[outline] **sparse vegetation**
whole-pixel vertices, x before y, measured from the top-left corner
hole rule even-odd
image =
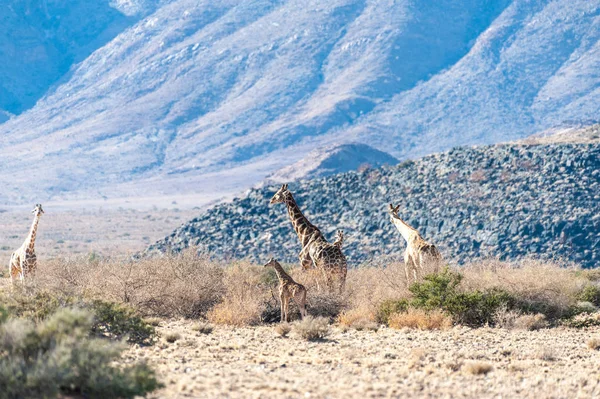
[[[181,339],[181,334],[177,332],[170,332],[165,335],[165,341],[169,343],[173,343]]]
[[[277,324],[275,328],[275,332],[279,335],[283,337],[287,337],[287,335],[291,332],[292,328],[290,324],[288,323],[279,323],[281,324]]]
[[[471,361],[466,363],[465,363],[463,367],[468,373],[475,375],[483,375],[487,374],[493,370],[493,366],[491,364],[479,361]]]
[[[548,328],[549,324],[546,319],[546,317],[542,314],[532,314],[530,315],[522,315],[516,318],[514,322],[514,328],[519,329],[532,331],[537,330],[544,328]]]
[[[202,334],[211,334],[214,329],[214,328],[210,323],[202,321],[196,323],[192,326],[192,330],[198,332]]]
[[[293,330],[297,335],[306,340],[311,341],[316,341],[325,339],[329,335],[330,331],[328,319],[323,317],[319,317],[307,316],[303,320],[293,323]]]
[[[444,330],[450,328],[452,325],[452,319],[444,312],[438,309],[427,311],[422,309],[409,308],[406,312],[396,313],[390,316],[388,324],[391,327],[396,329],[409,328],[425,330]]]
[[[596,338],[592,338],[587,341],[587,346],[589,349],[596,350],[600,349],[600,339]]]
[[[121,367],[114,364],[125,347],[122,343],[91,337],[90,333],[94,325],[94,317],[92,313],[81,309],[61,309],[42,320],[36,322],[23,318],[15,318],[4,322],[0,327],[0,380],[2,384],[1,398],[49,398],[74,394],[95,398],[110,397],[130,398],[143,395],[156,389],[160,386],[151,369],[143,363]]]

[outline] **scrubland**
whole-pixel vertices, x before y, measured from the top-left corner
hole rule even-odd
[[[447,267],[408,285],[402,263],[350,269],[344,293],[330,293],[318,282],[319,274],[287,266],[289,273],[308,288],[308,318],[301,321],[294,307],[291,323],[279,324],[276,275],[270,270],[249,262],[218,262],[189,250],[181,254],[134,260],[117,260],[82,257],[63,258],[43,261],[34,278],[13,290],[5,277],[0,290],[0,354],[0,376],[20,375],[8,380],[8,385],[31,387],[44,380],[48,396],[80,394],[90,397],[147,395],[154,397],[376,397],[412,396],[427,397],[591,397],[600,395],[600,312],[600,272],[557,263],[526,260],[514,264],[489,259],[461,267]],[[56,374],[48,373],[74,363],[78,378],[53,383]],[[4,397],[40,397],[38,391],[12,390]],[[117,381],[105,391],[94,391],[95,381]],[[68,321],[58,331],[53,326],[60,317]],[[107,374],[99,376],[85,371],[100,368]],[[46,354],[32,363],[30,353]],[[29,333],[15,333],[22,324]]]

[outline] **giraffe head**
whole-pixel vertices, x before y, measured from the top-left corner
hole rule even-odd
[[[392,217],[398,217],[398,213],[400,206],[401,205],[397,205],[395,208],[391,202],[389,205],[389,211]]]
[[[277,260],[273,259],[275,258],[270,258],[270,259],[263,267],[267,268],[268,267],[274,267],[276,263],[277,264],[278,264]]]
[[[291,193],[288,189],[288,184],[283,184],[281,187],[275,194],[270,201],[270,204],[285,203],[289,198],[291,194]]]
[[[32,212],[35,216],[39,216],[43,214],[44,212],[41,204],[36,204],[34,210],[33,208]]]

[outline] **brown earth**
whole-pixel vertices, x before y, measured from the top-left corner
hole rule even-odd
[[[192,330],[194,321],[162,321],[158,329],[162,337],[156,345],[149,347],[132,347],[125,356],[126,361],[145,359],[156,368],[166,386],[151,397],[165,398],[366,398],[415,397],[438,398],[583,398],[600,397],[600,351],[588,348],[587,343],[591,338],[600,338],[600,328],[578,330],[562,328],[533,331],[456,327],[446,331],[396,330],[382,327],[378,332],[349,330],[331,327],[332,334],[323,342],[307,342],[292,334],[287,338],[280,337],[272,326],[239,328],[219,327],[207,335]],[[173,343],[166,342],[165,336],[177,332],[181,337]]]

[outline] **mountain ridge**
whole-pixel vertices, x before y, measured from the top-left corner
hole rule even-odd
[[[600,59],[600,1],[469,0],[459,6],[449,0],[440,2],[414,1],[337,0],[330,2],[282,0],[207,1],[169,0],[157,5],[155,10],[96,51],[74,69],[67,80],[24,113],[0,124],[1,182],[0,204],[75,198],[127,197],[142,192],[150,196],[193,193],[211,198],[232,194],[259,182],[274,171],[298,161],[315,148],[352,142],[364,143],[400,159],[414,158],[460,145],[485,144],[519,139],[569,120],[593,119],[600,109],[600,77],[596,67]],[[32,163],[45,166],[37,169],[36,184],[32,184]]]

